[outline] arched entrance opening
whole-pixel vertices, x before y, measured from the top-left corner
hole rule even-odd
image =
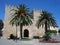
[[[24,31],[24,37],[29,37],[29,32],[26,28]]]

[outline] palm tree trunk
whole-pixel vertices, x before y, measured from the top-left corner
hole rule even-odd
[[[17,23],[16,25],[16,43],[17,41]]]
[[[20,26],[20,36],[22,40],[22,27],[23,27],[21,23]]]
[[[45,34],[47,31],[47,20],[45,23]]]

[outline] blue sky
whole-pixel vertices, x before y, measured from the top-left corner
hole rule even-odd
[[[30,10],[34,9],[38,9],[38,10],[42,9],[46,10],[51,13],[52,13],[53,17],[54,16],[57,23],[60,29],[60,22],[59,24],[60,20],[60,15],[59,17],[60,13],[60,0],[0,0],[0,19],[4,20],[5,5],[7,4],[10,5],[15,5],[16,6],[20,4],[25,4],[29,9],[30,7]]]

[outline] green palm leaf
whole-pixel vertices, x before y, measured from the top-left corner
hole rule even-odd
[[[45,33],[47,31],[47,27],[48,28],[51,26],[56,27],[57,26],[56,21],[54,18],[53,16],[52,18],[52,14],[46,11],[42,10],[42,13],[40,15],[42,16],[39,16],[39,18],[36,24],[37,27],[39,28],[41,25],[43,27],[45,24]]]

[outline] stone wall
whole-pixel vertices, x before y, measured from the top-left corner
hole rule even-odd
[[[23,33],[22,31],[23,35],[22,33],[23,37],[24,37],[24,29],[28,29],[29,33],[29,38],[33,38],[33,36],[38,36],[42,37],[42,36],[44,33],[44,26],[42,29],[42,25],[39,29],[36,27],[36,23],[39,18],[41,11],[39,10],[33,10],[33,13],[34,19],[32,20],[33,24],[28,26],[23,26]],[[6,5],[5,9],[5,13],[4,24],[3,37],[7,37],[5,38],[9,37],[10,34],[12,34],[16,35],[16,26],[15,25],[13,26],[8,22],[12,19],[10,18],[12,13],[14,13],[14,12],[10,10],[14,8],[15,10],[16,8],[14,6]],[[20,34],[19,33],[19,29],[20,31],[19,27],[20,26],[17,27],[18,29],[17,33],[18,31],[17,35],[18,33],[18,38]]]

